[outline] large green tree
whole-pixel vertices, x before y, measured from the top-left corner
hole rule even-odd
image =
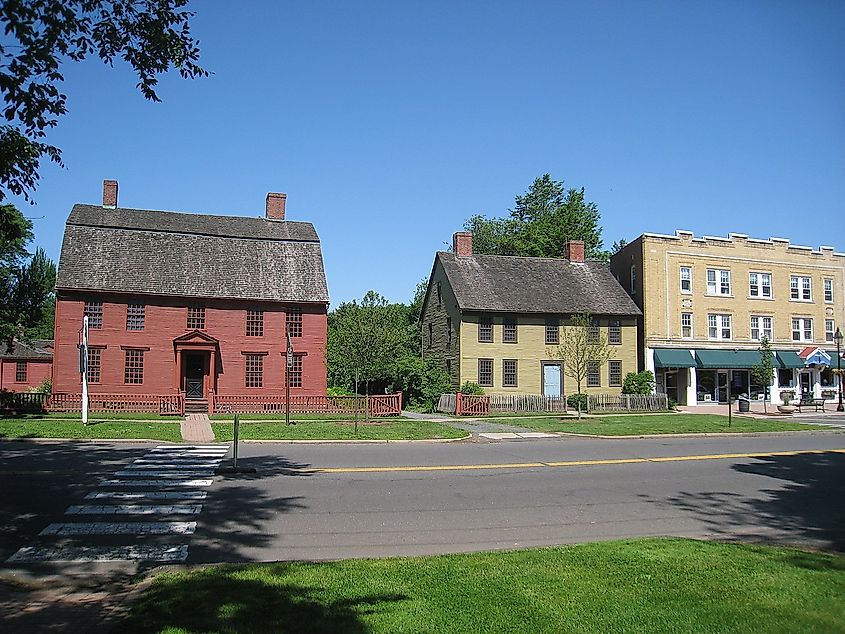
[[[564,256],[564,242],[572,239],[584,241],[586,258],[607,260],[608,252],[603,252],[599,209],[595,203],[587,201],[584,189],[565,188],[563,181],[555,181],[549,173],[535,179],[524,194],[515,197],[515,205],[506,218],[489,218],[482,215],[474,215],[465,222],[464,229],[473,232],[473,252],[484,254],[546,257],[559,258]]]
[[[189,20],[195,14],[184,9],[190,0],[1,0],[0,5],[0,20],[4,26],[4,36],[0,44],[0,90],[3,96],[3,116],[8,123],[0,126],[0,201],[10,193],[30,199],[39,179],[39,167],[42,157],[62,165],[61,149],[45,141],[48,132],[67,111],[67,98],[60,88],[63,63],[80,61],[94,54],[111,67],[117,59],[125,62],[138,75],[137,87],[146,99],[160,101],[156,91],[159,75],[175,68],[183,78],[192,78],[208,75],[198,64],[199,54],[198,42],[191,35]]]

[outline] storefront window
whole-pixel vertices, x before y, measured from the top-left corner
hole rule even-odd
[[[778,369],[778,385],[781,387],[794,387],[794,372],[790,369]]]
[[[716,372],[713,370],[699,370],[697,374],[697,400],[700,402],[710,402],[716,400],[715,394],[716,388]]]

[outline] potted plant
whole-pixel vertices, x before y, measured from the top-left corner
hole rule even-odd
[[[797,408],[791,404],[792,400],[794,397],[794,392],[790,390],[786,390],[781,392],[781,396],[783,404],[778,406],[778,412],[785,414],[791,414],[795,412]]]

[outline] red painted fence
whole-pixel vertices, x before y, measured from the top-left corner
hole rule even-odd
[[[356,412],[363,412],[368,407],[371,416],[396,416],[401,415],[402,393],[398,392],[394,394],[371,396],[321,396],[311,395],[291,396],[290,409],[291,413],[336,414],[347,414],[352,415]],[[286,409],[286,399],[282,396],[253,394],[247,395],[214,395],[213,413],[284,413]]]
[[[472,416],[489,415],[490,411],[490,397],[486,395],[469,395],[458,392],[456,395],[456,408],[455,413],[459,416],[463,415]]]
[[[137,395],[115,394],[90,394],[89,399],[89,412],[122,412],[145,413],[157,413],[161,415],[173,415],[180,416],[184,415],[184,399],[181,394],[169,395]],[[81,394],[59,393],[52,393],[49,398],[46,407],[48,411],[64,412],[73,411],[81,411]]]

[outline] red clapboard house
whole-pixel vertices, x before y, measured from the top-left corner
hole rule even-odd
[[[184,396],[186,411],[212,411],[233,396],[276,396],[285,395],[287,332],[291,337],[295,356],[290,372],[290,396],[326,395],[325,360],[328,296],[320,242],[312,223],[285,220],[286,194],[268,193],[265,217],[236,217],[120,208],[117,202],[118,182],[105,180],[102,205],[75,204],[67,221],[58,269],[53,384],[54,398],[76,399],[81,390],[78,347],[84,315],[89,317],[88,381],[90,394],[129,398]]]
[[[15,339],[11,347],[4,343],[0,343],[0,391],[17,392],[25,392],[38,388],[51,379],[52,371],[53,340],[36,339],[28,342]]]

